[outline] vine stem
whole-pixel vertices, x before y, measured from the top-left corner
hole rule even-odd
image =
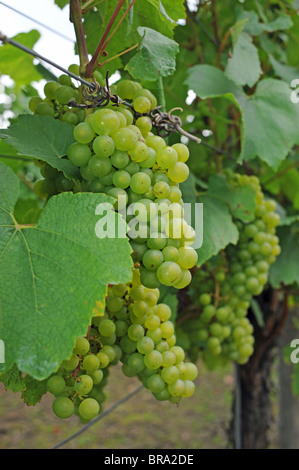
[[[85,69],[89,61],[88,53],[82,21],[82,14],[80,2],[79,0],[70,0],[70,18],[73,23],[78,47],[80,62],[80,75],[85,75]]]
[[[85,76],[89,78],[91,77],[94,69],[98,60],[99,55],[104,51],[103,46],[111,28],[121,8],[125,1],[126,0],[119,0],[117,5],[109,21],[107,26],[93,55],[91,59],[88,63],[86,67]]]

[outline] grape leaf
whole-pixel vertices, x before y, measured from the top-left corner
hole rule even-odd
[[[168,76],[174,73],[175,69],[175,57],[179,50],[178,44],[173,40],[149,28],[139,27],[138,32],[142,38],[139,47],[139,51],[131,59],[125,67],[134,78],[139,80],[154,81],[158,80],[159,78]]]
[[[219,175],[214,175],[209,178],[208,194],[213,197],[221,199],[223,202],[227,203],[233,216],[245,222],[253,221],[254,217],[256,205],[255,198],[255,192],[253,188],[249,186],[235,187],[229,187],[225,178]]]
[[[25,383],[21,373],[15,364],[7,371],[0,376],[0,380],[4,385],[6,390],[10,390],[15,393],[20,392],[18,391],[23,391],[25,387]]]
[[[178,0],[174,2],[175,1],[169,0],[163,0],[159,3],[162,4],[167,14],[173,21],[177,21],[180,19],[185,19],[186,17],[186,12],[184,4],[184,0]]]
[[[233,222],[228,208],[226,204],[218,199],[206,194],[198,198],[198,202],[203,203],[203,246],[197,249],[198,257],[198,266],[200,266],[206,261],[218,253],[230,243],[236,244],[238,240],[238,232],[237,228]]]
[[[4,139],[7,143],[17,149],[19,155],[24,155],[34,157],[47,162],[53,167],[63,172],[67,178],[77,178],[79,174],[79,170],[69,160],[61,158],[66,155],[68,148],[75,140],[73,134],[73,126],[67,123],[54,119],[50,116],[28,115],[20,115],[16,124],[6,129],[0,129],[0,137]]]
[[[246,19],[248,20],[243,30],[254,36],[258,36],[264,32],[268,32],[269,33],[280,30],[286,30],[292,27],[293,23],[291,17],[283,13],[276,17],[273,21],[266,23],[259,22],[259,18],[256,12],[252,11],[248,11],[242,10],[238,16],[238,20]]]
[[[23,391],[22,392],[22,398],[27,405],[35,406],[41,399],[43,395],[47,392],[47,380],[38,381],[30,376],[31,375],[26,375],[24,379],[24,383],[25,387]]]
[[[280,241],[281,251],[274,264],[270,266],[269,279],[274,288],[280,287],[280,284],[289,285],[295,283],[299,284],[299,273],[298,269],[299,249],[299,222],[295,220],[294,224],[288,225],[284,225],[277,228],[277,232]]]
[[[94,212],[99,203],[110,203],[115,200],[104,195],[87,193],[65,193],[52,197],[48,202],[37,224],[26,226],[17,224],[13,216],[13,209],[18,196],[18,181],[12,170],[1,163],[0,168],[0,337],[5,343],[5,364],[0,366],[0,371],[5,371],[15,363],[22,372],[26,372],[36,379],[44,379],[56,369],[62,361],[70,356],[77,336],[85,335],[97,300],[104,304],[108,283],[130,282],[132,269],[131,248],[127,238],[98,238],[94,229],[102,218]],[[111,225],[114,221],[126,232],[125,223],[120,215],[109,209],[104,220]]]
[[[243,86],[247,85],[251,87],[257,82],[262,72],[259,59],[258,51],[252,42],[252,39],[248,33],[240,33],[234,46],[232,56],[229,58],[225,72],[226,76],[231,79],[236,83]]]
[[[201,98],[224,97],[234,102],[242,112],[242,121],[241,150],[240,161],[253,159],[258,156],[262,160],[268,163],[271,168],[277,169],[281,162],[287,155],[291,149],[299,140],[297,125],[299,118],[299,108],[291,102],[290,95],[291,91],[288,85],[280,80],[270,79],[265,79],[259,82],[254,95],[248,96],[243,92],[242,88],[226,77],[222,71],[210,65],[196,65],[190,69],[186,84]]]
[[[69,0],[55,0],[55,4],[60,8],[63,9],[69,2]]]
[[[14,80],[17,89],[24,85],[30,84],[33,81],[40,81],[43,77],[33,63],[34,57],[16,47],[9,44],[6,44],[0,48],[0,73],[9,75]],[[27,33],[21,33],[13,37],[14,40],[31,49],[40,37],[40,33],[36,30],[33,30]]]

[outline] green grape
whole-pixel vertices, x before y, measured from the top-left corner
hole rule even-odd
[[[53,403],[52,408],[55,415],[62,419],[66,419],[73,415],[74,411],[74,405],[73,403],[69,398],[65,397],[57,397]]]
[[[176,163],[168,169],[168,175],[170,179],[176,183],[182,183],[187,180],[187,179],[189,175],[189,169],[187,165],[184,163],[179,161]]]
[[[136,352],[131,355],[130,356],[128,360],[128,367],[137,374],[141,372],[144,369],[145,365],[144,358],[143,354],[139,353],[140,352]]]
[[[152,123],[150,118],[146,116],[140,116],[136,121],[136,125],[140,130],[143,133],[141,134],[146,134],[151,131],[152,127]]]
[[[95,136],[95,133],[91,126],[91,125],[86,122],[80,122],[74,129],[74,137],[78,142],[83,144],[87,144],[91,142]]]
[[[101,383],[103,379],[104,376],[103,371],[102,369],[98,369],[90,373],[89,371],[89,374],[91,377],[94,385],[97,385]]]
[[[124,169],[128,164],[130,160],[128,155],[126,152],[118,150],[116,150],[111,157],[111,162],[114,167],[118,169]]]
[[[130,186],[133,191],[138,194],[144,194],[149,188],[151,184],[151,182],[150,178],[147,174],[140,172],[138,172],[133,175],[131,179]]]
[[[115,325],[113,321],[109,319],[105,319],[101,321],[98,328],[99,329],[99,333],[104,336],[111,336],[114,332],[115,334]]]
[[[159,393],[163,391],[166,387],[166,385],[164,381],[161,376],[162,375],[157,374],[153,374],[153,375],[149,377],[147,381],[147,385],[150,391],[154,393]]]
[[[41,99],[39,96],[35,96],[31,98],[29,102],[29,109],[33,112],[34,112],[36,107],[38,104],[43,103],[42,97]]]
[[[178,155],[178,161],[185,163],[188,159],[190,154],[189,151],[188,147],[184,144],[180,143],[175,143],[177,144],[172,145],[172,149],[173,147],[176,151]]]
[[[131,179],[131,175],[127,172],[123,170],[118,170],[120,171],[116,171],[113,176],[113,184],[117,187],[123,189],[127,189],[125,188],[129,187]]]
[[[159,287],[160,283],[158,279],[155,271],[150,271],[146,269],[143,269],[141,272],[141,280],[144,285],[149,288],[155,288]]]
[[[144,255],[142,259],[143,264],[145,268],[151,271],[153,271],[157,270],[159,266],[163,263],[163,255],[161,251],[157,250],[147,250]]]
[[[108,157],[112,155],[115,149],[115,144],[112,138],[108,136],[104,135],[100,135],[95,138],[93,142],[93,149],[96,155],[100,157]]]
[[[99,361],[99,360],[96,355],[92,354],[88,354],[90,355],[85,356],[82,363],[82,367],[89,373],[91,373],[98,369],[100,364]]]
[[[81,375],[81,376],[77,378],[74,385],[74,389],[77,393],[81,395],[85,395],[88,394],[91,390],[93,386],[93,382],[91,377],[88,375]]]
[[[63,74],[58,77],[58,81],[60,85],[71,86],[72,86],[72,80],[70,76],[65,74]],[[53,97],[52,99],[54,99]]]
[[[170,365],[172,366],[164,367],[163,367],[161,372],[161,376],[164,382],[168,384],[172,384],[176,383],[179,379],[180,375],[179,369],[174,365]]]
[[[182,271],[179,265],[175,262],[166,261],[161,264],[157,270],[157,277],[160,282],[165,285],[168,286],[174,285],[175,283],[179,281],[182,275]]]
[[[40,102],[42,103],[37,104],[34,110],[34,113],[43,116],[49,116],[54,117],[55,113],[53,106],[52,106],[48,103],[44,102]]]
[[[155,346],[153,339],[147,336],[144,336],[144,337],[137,341],[137,349],[140,353],[145,355],[148,354],[154,350],[154,346]]]
[[[144,357],[144,365],[149,369],[153,370],[158,368],[161,367],[162,363],[162,355],[159,351],[155,350],[150,351],[152,352],[147,353]]]
[[[93,155],[88,161],[88,166],[90,173],[96,177],[100,177],[107,176],[110,172],[112,168],[112,166],[111,162],[109,158],[103,158],[96,155]]]
[[[62,174],[59,174],[55,180],[55,183],[58,190],[59,191],[63,192],[68,191],[72,191],[74,187],[74,182],[66,177]]]
[[[79,408],[79,412],[80,416],[86,420],[90,420],[94,418],[99,414],[100,408],[99,404],[95,399],[91,398],[86,398],[80,403]]]
[[[135,132],[127,127],[123,127],[116,131],[113,135],[113,141],[114,139],[116,149],[117,149],[124,152],[131,151],[135,148],[138,142],[138,138]]]
[[[144,329],[141,325],[137,324],[133,325],[130,325],[128,329],[127,330],[128,337],[133,341],[139,342],[137,341],[141,340],[144,336]]]
[[[173,147],[171,147],[167,146],[157,151],[157,164],[163,169],[169,169],[173,167],[178,161],[178,155],[176,151]]]
[[[75,97],[75,92],[73,88],[69,86],[65,86],[63,85],[57,87],[54,94],[55,94],[55,99],[60,103],[64,105],[66,105],[71,99]]]
[[[110,362],[109,357],[107,354],[101,351],[96,354],[98,355],[96,355],[99,361],[99,368],[102,369],[103,369],[108,366],[109,362]]]
[[[85,356],[88,352],[90,348],[90,344],[88,340],[86,338],[82,337],[78,337],[76,340],[76,342],[73,350],[74,354],[81,355]]]
[[[114,134],[120,126],[120,122],[117,115],[114,111],[105,108],[101,108],[94,113],[90,123],[92,127],[96,134],[102,135],[106,135],[110,136]],[[119,149],[122,150],[124,149]]]
[[[124,100],[129,100],[133,99],[135,95],[137,90],[135,85],[133,81],[129,80],[121,80],[117,85],[117,94]]]
[[[50,100],[55,100],[55,92],[59,86],[58,82],[50,81],[45,84],[44,89],[45,96]]]
[[[88,145],[76,142],[76,143],[71,144],[71,145],[68,149],[67,154],[68,158],[74,165],[79,167],[87,165],[91,157],[91,152],[88,146]]]
[[[132,161],[137,162],[139,163],[144,161],[147,160],[149,154],[147,145],[144,143],[139,141],[135,146],[133,149],[129,150],[128,151],[130,157]]]
[[[59,395],[64,391],[65,387],[65,381],[63,377],[58,375],[53,375],[55,376],[50,377],[47,382],[47,387],[48,391],[54,395]]]
[[[196,251],[191,247],[187,246],[188,247],[182,247],[178,248],[179,256],[177,260],[177,262],[182,269],[189,269],[193,268],[196,264],[198,259],[198,255]]]
[[[134,99],[133,103],[135,111],[142,114],[145,113],[149,112],[151,108],[151,103],[149,99],[144,96],[138,96]]]

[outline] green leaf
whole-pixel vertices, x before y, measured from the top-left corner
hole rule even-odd
[[[293,26],[293,22],[291,18],[287,14],[282,13],[274,20],[268,23],[264,22],[264,23],[259,22],[258,15],[253,10],[249,11],[242,10],[238,16],[238,20],[247,18],[247,22],[244,28],[244,31],[254,36],[258,36],[264,32],[268,32],[269,33],[274,32],[280,30],[285,30],[289,29]]]
[[[179,50],[179,46],[176,42],[149,28],[139,27],[138,32],[142,37],[137,54],[129,61],[125,68],[134,78],[140,80],[155,81],[161,77],[166,77],[174,73],[175,69],[175,57]]]
[[[186,17],[186,12],[184,4],[184,0],[176,0],[175,2],[171,0],[163,0],[159,3],[161,3],[166,11],[166,12],[172,20],[176,22],[180,19],[185,19]]]
[[[53,118],[49,116],[27,115],[21,115],[18,119],[17,123],[9,128],[0,130],[0,137],[4,139],[10,145],[17,149],[19,155],[24,155],[34,157],[47,162],[53,167],[63,172],[67,178],[76,178],[79,174],[79,170],[69,160],[60,158],[66,155],[68,148],[75,140],[73,136],[73,127],[69,124]]]
[[[236,83],[243,86],[247,85],[251,87],[257,82],[262,72],[257,48],[255,47],[249,34],[245,33],[240,33],[234,46],[232,55],[229,59],[225,72],[226,76],[231,79]]]
[[[233,216],[241,220],[246,223],[252,221],[255,215],[256,201],[255,202],[256,195],[254,189],[249,186],[236,187],[236,188],[228,186],[226,178],[219,175],[212,175],[209,180],[208,192],[207,194],[213,197],[218,198],[224,202],[227,203]]]
[[[43,395],[47,392],[47,380],[39,381],[35,379],[28,375],[26,375],[24,379],[25,388],[23,391],[21,396],[24,401],[27,405],[32,406],[36,405],[41,399]]]
[[[298,68],[283,64],[278,61],[270,54],[269,55],[269,60],[274,70],[275,74],[283,80],[290,85],[292,81],[296,79],[297,80],[299,76],[299,70]]]
[[[60,8],[63,9],[69,2],[69,0],[55,0],[55,4]]]
[[[43,78],[33,63],[34,57],[16,47],[9,44],[7,44],[0,47],[0,73],[8,75],[14,80],[17,89],[24,85],[30,84],[33,81],[38,81]],[[36,30],[33,30],[27,33],[21,33],[13,37],[13,39],[27,47],[32,49],[34,45],[40,37],[40,33]]]
[[[5,344],[5,354],[6,364],[1,366],[0,370],[5,371],[15,363],[22,372],[26,372],[36,379],[44,379],[54,372],[62,361],[70,356],[77,336],[85,335],[97,300],[104,304],[108,284],[127,282],[131,280],[132,269],[131,248],[127,238],[100,238],[96,236],[95,228],[101,217],[95,213],[98,203],[110,203],[115,200],[104,195],[87,193],[63,193],[50,199],[36,225],[22,226],[16,224],[13,214],[14,205],[18,197],[18,181],[11,169],[0,163],[0,335]],[[122,218],[109,208],[103,220],[111,225],[115,221],[125,233],[126,227]]]
[[[290,96],[291,92],[289,86],[280,80],[270,79],[265,79],[259,82],[254,95],[246,96],[242,89],[226,76],[221,70],[209,65],[196,65],[189,70],[189,75],[186,82],[189,86],[199,97],[204,99],[222,96],[234,102],[242,112],[242,128],[240,161],[253,159],[257,157],[266,162],[272,169],[277,169],[281,162],[288,154],[294,144],[298,143],[299,137],[297,129],[299,120],[299,108],[291,102]]]
[[[230,243],[236,244],[238,240],[238,229],[232,221],[232,217],[226,204],[218,199],[208,195],[201,196],[198,200],[198,202],[203,203],[203,243],[201,248],[197,249],[198,255],[198,266],[200,266],[206,261],[223,249]]]
[[[291,285],[294,283],[299,283],[299,272],[298,268],[299,250],[299,222],[295,222],[291,225],[285,225],[277,228],[277,232],[280,241],[281,251],[275,262],[270,268],[269,279],[273,287],[278,288],[282,284],[287,285]]]
[[[0,380],[4,385],[6,390],[10,390],[15,393],[20,392],[18,391],[23,391],[25,387],[25,383],[21,373],[15,364],[7,371],[0,376]]]

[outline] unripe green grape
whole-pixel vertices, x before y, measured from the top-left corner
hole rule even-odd
[[[68,72],[69,71],[73,73],[78,76],[80,74],[80,70],[79,65],[75,64],[71,64],[68,68]]]
[[[87,395],[91,390],[93,386],[93,382],[91,377],[88,375],[81,375],[81,376],[77,378],[74,385],[74,389],[78,394],[83,395]]]
[[[135,98],[140,97],[145,97],[150,101],[151,109],[155,108],[157,105],[157,100],[155,96],[147,89],[145,89],[141,87],[136,91]]]
[[[127,125],[129,125],[133,124],[133,119],[134,121],[133,115],[129,109],[120,107],[119,106],[118,111],[121,113],[125,116],[127,123]]]
[[[134,99],[133,104],[135,111],[142,114],[149,112],[151,108],[151,103],[149,99],[144,96],[139,96]]]
[[[133,175],[131,179],[130,186],[133,191],[138,194],[144,194],[149,188],[151,184],[151,182],[150,178],[147,174],[140,172],[138,172]]]
[[[141,162],[145,161],[148,157],[148,148],[146,144],[142,142],[138,141],[134,148],[130,150],[128,150],[128,152],[132,161],[140,163]]]
[[[82,337],[78,337],[76,340],[76,342],[73,350],[74,354],[82,355],[85,356],[88,352],[90,348],[90,344],[88,340],[86,338]]]
[[[176,183],[182,183],[187,180],[187,179],[189,175],[189,170],[188,166],[184,163],[179,161],[176,163],[168,169],[168,175],[170,179]]]
[[[116,131],[113,135],[113,141],[114,139],[116,149],[120,150],[125,152],[133,150],[136,146],[138,142],[138,138],[135,132],[129,128],[125,127],[126,128],[121,128]]]
[[[124,170],[118,170],[120,171],[116,171],[113,176],[113,184],[117,187],[123,189],[127,189],[125,188],[129,187],[131,179],[131,175],[127,172]]]
[[[91,377],[94,385],[97,385],[101,383],[103,379],[104,375],[103,376],[103,371],[102,369],[98,369],[89,374]]]
[[[162,355],[159,351],[155,350],[152,350],[152,351],[144,356],[144,361],[145,367],[147,367],[149,369],[155,369],[159,368],[162,364]]]
[[[144,357],[143,354],[139,353],[140,352],[135,352],[129,357],[128,362],[128,367],[132,370],[137,374],[141,372],[145,367]]]
[[[105,319],[101,321],[98,328],[99,329],[99,333],[104,336],[111,336],[114,332],[115,334],[115,325],[113,321],[109,319]]]
[[[112,155],[115,149],[115,145],[113,140],[111,137],[104,135],[100,135],[95,138],[93,142],[93,149],[97,156],[102,157],[108,157]]]
[[[106,135],[110,136],[116,132],[120,125],[119,119],[116,113],[109,109],[105,108],[101,108],[94,113],[90,123],[92,127],[96,134],[102,135]]]
[[[101,351],[96,354],[98,355],[96,355],[99,361],[99,368],[102,369],[103,369],[108,366],[109,362],[109,356],[105,353],[102,351]]]
[[[72,145],[68,148],[67,155],[69,160],[76,166],[86,166],[89,161],[91,157],[91,152],[88,146],[88,145],[75,142],[77,143],[70,144]]]
[[[109,357],[109,362],[113,362],[116,356],[116,353],[112,345],[107,344],[103,346],[102,351],[104,353]]]
[[[168,367],[172,366],[176,364],[176,355],[171,351],[167,350],[163,352],[162,353],[162,360],[163,358],[162,365],[164,367]]]
[[[160,233],[152,233],[151,232],[150,237],[147,241],[147,244],[150,249],[157,250],[163,250],[167,244],[167,238]]]
[[[137,89],[133,81],[129,80],[121,80],[117,85],[117,94],[119,95],[121,99],[126,100],[132,100],[134,97],[136,93]]]
[[[116,150],[111,157],[111,162],[114,167],[118,169],[124,169],[128,164],[130,160],[128,155],[126,152],[118,150]]]
[[[29,109],[33,112],[34,112],[37,105],[43,102],[42,98],[39,97],[39,96],[35,96],[31,98],[29,102]]]
[[[175,165],[178,161],[178,155],[176,151],[173,147],[172,147],[167,146],[157,151],[157,164],[163,169],[169,169]]]
[[[66,122],[74,126],[78,124],[78,116],[74,113],[70,111],[67,111],[67,112],[61,115],[60,119],[64,122]]]
[[[198,259],[198,255],[196,251],[191,247],[187,246],[188,247],[181,247],[178,249],[179,255],[177,262],[183,270],[184,269],[189,269],[193,268],[196,264]]]
[[[49,116],[54,117],[55,113],[53,106],[52,106],[48,103],[44,102],[40,102],[42,103],[37,104],[34,110],[34,113],[43,116]]]
[[[145,142],[147,146],[152,148],[157,152],[161,149],[167,146],[163,138],[162,137],[153,135],[154,136],[149,135],[151,136],[146,137]]]
[[[123,351],[128,354],[131,354],[136,351],[136,348],[137,342],[130,339],[126,333],[125,335],[121,337],[120,342],[120,346]]]
[[[98,155],[93,155],[88,161],[88,167],[92,175],[96,176],[97,177],[101,177],[105,176],[109,174],[112,168],[112,166],[111,162],[109,158],[104,158],[96,156]]]
[[[162,332],[162,336],[164,339],[168,339],[170,337],[174,334],[174,327],[172,322],[170,321],[166,321],[160,325],[161,330]]]
[[[80,143],[85,144],[87,144],[91,142],[95,136],[95,133],[91,126],[91,125],[86,122],[80,122],[74,129],[74,136],[76,140]]]
[[[65,370],[70,371],[75,370],[79,363],[79,357],[78,359],[77,355],[73,354],[70,359],[66,360],[63,361],[61,365]]]
[[[174,285],[175,283],[179,281],[182,275],[182,271],[180,267],[177,263],[168,261],[166,261],[161,264],[157,270],[157,277],[160,282],[165,285],[168,286]]]
[[[58,77],[58,81],[60,85],[71,86],[72,86],[72,80],[70,76],[65,74],[63,74]],[[54,99],[56,98],[51,98]]]
[[[94,418],[98,415],[100,410],[100,406],[98,402],[95,399],[91,398],[86,398],[80,403],[79,408],[79,413],[82,418],[86,420],[90,420]]]
[[[144,265],[148,270],[153,271],[157,270],[159,266],[163,263],[163,255],[161,251],[157,250],[147,250],[142,259],[142,261]]]
[[[73,98],[74,98],[75,94],[76,94],[73,88],[69,86],[65,86],[63,85],[58,87],[57,87],[54,94],[57,101],[62,104],[65,105]]]
[[[160,374],[154,374],[148,378],[147,383],[148,388],[151,392],[155,393],[159,393],[163,391],[165,389],[166,385]]]
[[[141,281],[146,287],[151,288],[157,288],[160,284],[155,271],[150,271],[146,269],[142,269],[141,274]]]
[[[63,377],[58,375],[53,375],[55,376],[50,377],[47,382],[47,387],[48,391],[54,395],[58,395],[62,393],[64,391],[65,387],[65,381]]]
[[[64,174],[59,174],[55,180],[55,183],[58,191],[64,192],[67,191],[72,191],[74,187],[74,182],[68,178],[63,175]]]
[[[53,403],[52,408],[55,415],[62,419],[66,419],[73,415],[74,411],[74,405],[73,403],[69,398],[65,397],[57,397]]]
[[[59,85],[57,82],[53,81],[50,81],[45,84],[44,89],[45,96],[50,100],[55,100],[55,92]]]
[[[152,127],[152,123],[150,118],[146,116],[140,116],[136,121],[136,125],[140,130],[143,133],[141,134],[146,134],[151,131]]]
[[[180,143],[177,143],[172,145],[173,146],[171,147],[175,149],[178,155],[178,161],[185,163],[188,159],[190,154],[189,151],[188,147],[184,144]]]
[[[147,316],[145,323],[145,328],[149,329],[150,330],[156,330],[160,325],[160,319],[157,315],[151,314]]]
[[[169,196],[170,192],[170,187],[167,182],[159,181],[153,186],[153,190],[156,197],[160,199],[162,198],[166,198]]]
[[[144,329],[140,324],[136,324],[134,325],[130,325],[127,331],[128,336],[132,341],[136,341],[137,342],[143,338],[144,336]]]
[[[82,367],[88,372],[93,372],[99,368],[100,362],[99,364],[99,360],[94,354],[90,354],[86,356],[85,356],[82,363]]]

